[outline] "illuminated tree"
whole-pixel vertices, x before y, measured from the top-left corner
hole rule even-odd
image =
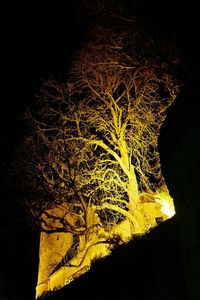
[[[85,254],[91,245],[102,243],[114,244],[127,239],[114,228],[128,219],[131,235],[143,233],[156,224],[156,217],[167,218],[167,213],[163,210],[162,193],[170,199],[161,171],[158,151],[157,147],[160,128],[166,116],[166,110],[172,103],[176,97],[176,90],[174,81],[165,64],[162,64],[159,58],[153,59],[148,52],[149,48],[141,46],[141,35],[116,27],[114,32],[98,26],[91,33],[83,48],[78,53],[69,75],[68,83],[60,83],[50,80],[45,82],[40,94],[38,104],[38,109],[34,114],[26,113],[31,128],[31,132],[24,142],[24,152],[21,164],[25,176],[24,185],[30,210],[45,233],[64,232],[70,233],[85,245]],[[64,261],[69,267],[71,263],[69,258]],[[92,235],[99,237],[92,240]]]
[[[26,144],[31,152],[33,159],[29,173],[34,179],[31,183],[43,191],[41,195],[51,194],[52,201],[47,196],[47,200],[42,198],[30,204],[40,209],[52,202],[56,203],[67,202],[81,213],[75,213],[83,227],[86,222],[86,211],[88,205],[95,205],[97,211],[106,210],[118,212],[113,215],[105,216],[105,222],[110,223],[114,216],[114,223],[124,215],[132,218],[135,210],[144,195],[150,200],[156,190],[163,186],[164,182],[161,172],[157,144],[160,128],[166,116],[166,109],[174,100],[176,96],[173,81],[167,70],[166,66],[138,55],[135,48],[127,49],[125,31],[117,34],[105,30],[101,33],[102,28],[98,28],[91,36],[93,37],[84,49],[80,51],[71,70],[71,77],[68,83],[61,84],[51,81],[45,83],[39,101],[40,109],[34,116],[30,116],[33,128],[32,135],[26,140]]]

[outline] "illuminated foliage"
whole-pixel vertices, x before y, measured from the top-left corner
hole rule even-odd
[[[55,265],[51,266],[46,275],[46,279],[59,270],[59,263],[67,268],[64,282],[60,283],[56,282],[50,287],[45,286],[42,290],[47,290],[64,285],[72,279],[77,272],[82,273],[86,271],[93,259],[107,255],[113,246],[129,240],[135,234],[142,234],[159,222],[166,219],[174,214],[173,202],[168,192],[161,170],[157,146],[160,128],[166,116],[166,110],[172,103],[176,97],[176,91],[175,84],[165,64],[162,64],[159,58],[153,59],[145,47],[141,48],[141,36],[116,27],[114,32],[98,26],[91,33],[88,40],[78,54],[70,72],[70,78],[67,83],[60,83],[50,80],[45,82],[40,94],[38,103],[39,107],[35,113],[26,113],[31,129],[31,133],[24,143],[24,153],[23,157],[24,171],[26,178],[24,187],[27,192],[27,202],[32,213],[43,232],[44,241],[50,233],[59,238],[59,234],[68,234],[71,245],[66,254],[61,253],[62,260],[54,258]],[[40,278],[39,283],[46,280]]]

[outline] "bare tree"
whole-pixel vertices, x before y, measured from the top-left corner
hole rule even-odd
[[[38,283],[38,295],[49,289],[46,282],[63,264],[70,271],[65,274],[65,282],[69,281],[75,272],[83,273],[94,259],[108,254],[113,245],[129,240],[135,234],[141,234],[157,224],[158,219],[168,219],[168,206],[174,206],[161,172],[158,148],[158,139],[161,126],[165,120],[167,108],[172,104],[177,95],[176,83],[165,64],[151,53],[151,41],[145,39],[138,29],[131,30],[125,26],[117,26],[112,30],[97,25],[91,32],[82,48],[77,54],[69,73],[69,81],[62,83],[52,80],[45,81],[38,98],[36,112],[27,112],[26,117],[31,131],[24,140],[18,161],[21,174],[19,178],[31,217],[34,217],[44,233],[43,237],[42,256],[51,255],[50,261],[42,257]],[[57,249],[53,255],[46,250],[47,235],[52,233],[66,233],[68,240],[68,248]],[[52,234],[52,243],[56,242],[56,236]],[[57,287],[52,279],[52,290]]]
[[[139,228],[143,204],[148,202],[156,203],[157,192],[166,187],[161,171],[157,145],[160,128],[166,116],[166,110],[172,103],[176,97],[176,90],[174,82],[165,65],[142,52],[137,31],[133,36],[130,44],[130,33],[118,28],[114,32],[98,26],[91,33],[83,49],[79,51],[70,72],[70,79],[67,83],[61,84],[51,80],[46,82],[39,97],[39,110],[34,114],[26,114],[32,129],[30,136],[25,139],[25,153],[24,157],[26,180],[29,184],[28,188],[33,196],[28,199],[29,206],[38,220],[43,230],[50,232],[55,231],[64,231],[79,235],[83,235],[94,226],[100,225],[106,228],[115,225],[127,217],[135,228]],[[60,224],[56,227],[49,229],[43,216],[50,218],[46,210],[54,205],[64,205],[62,218],[54,216]],[[94,214],[99,216],[94,222]],[[32,194],[33,190],[37,191],[36,195]]]
[[[43,292],[59,288],[86,270],[92,261],[109,253],[113,245],[128,241],[134,235],[144,233],[162,219],[169,218],[163,207],[163,199],[170,197],[161,170],[158,149],[158,139],[161,127],[166,117],[166,110],[174,101],[177,91],[176,84],[167,66],[158,55],[159,51],[153,52],[155,45],[135,24],[135,19],[130,17],[127,10],[122,17],[118,9],[113,11],[105,7],[105,1],[97,1],[101,5],[97,8],[98,20],[97,24],[104,24],[106,11],[107,27],[98,25],[91,31],[82,47],[77,53],[69,72],[68,80],[63,83],[52,80],[45,81],[38,98],[36,111],[27,112],[26,117],[30,130],[19,152],[18,167],[20,174],[17,179],[22,187],[23,193],[31,219],[35,219],[41,230],[40,255],[37,295],[41,296]],[[59,274],[60,266],[64,266]]]

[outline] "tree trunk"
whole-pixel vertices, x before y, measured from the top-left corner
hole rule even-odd
[[[132,213],[133,212],[136,208],[138,201],[139,197],[138,186],[137,179],[135,173],[134,167],[131,163],[130,168],[130,172],[128,188],[128,192],[129,202],[128,207]]]
[[[128,171],[128,181],[129,179],[128,188],[128,195],[129,201],[128,208],[133,212],[135,209],[138,202],[139,197],[138,188],[137,178],[136,177],[134,167],[131,163],[130,160],[130,156],[127,149],[127,145],[124,139],[121,139],[119,143],[120,145],[120,152],[122,161]]]

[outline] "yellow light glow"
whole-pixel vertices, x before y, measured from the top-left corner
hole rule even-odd
[[[162,213],[166,215],[170,218],[174,216],[175,214],[175,210],[174,205],[171,205],[173,204],[167,201],[168,200],[163,200],[162,203],[162,207],[161,209]]]
[[[174,203],[172,198],[169,194],[168,191],[162,191],[157,195],[156,199],[156,203],[157,201],[160,205],[161,203],[161,212],[169,218],[173,217],[175,214],[175,208]]]

